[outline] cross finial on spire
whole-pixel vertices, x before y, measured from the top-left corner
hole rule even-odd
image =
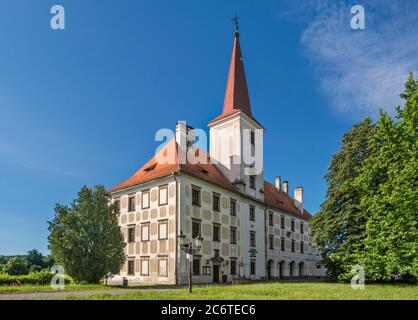
[[[234,21],[235,25],[235,37],[237,37],[238,39],[239,35],[239,31],[238,22],[238,18],[236,15],[232,20]]]

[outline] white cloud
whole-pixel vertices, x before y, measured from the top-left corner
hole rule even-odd
[[[27,170],[33,170],[52,174],[56,175],[69,176],[76,176],[80,175],[80,173],[63,168],[59,165],[47,159],[41,157],[37,154],[28,152],[23,149],[17,147],[5,141],[0,141],[0,163],[5,162],[9,163]]]
[[[366,17],[366,30],[351,30],[350,25],[351,15],[350,10],[351,6],[343,3],[334,1],[316,2],[314,13],[302,35],[301,42],[312,64],[319,81],[321,89],[329,98],[332,105],[340,111],[363,115],[373,115],[381,108],[390,111],[401,102],[399,95],[409,72],[418,70],[418,3],[414,1],[365,1]]]

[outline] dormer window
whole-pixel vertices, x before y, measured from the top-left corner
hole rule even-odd
[[[147,174],[148,172],[154,170],[157,165],[157,163],[154,164],[144,169],[144,170]]]
[[[206,174],[208,174],[208,171],[202,167],[201,166],[197,166],[197,169],[203,173]]]

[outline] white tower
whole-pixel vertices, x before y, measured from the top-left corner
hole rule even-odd
[[[260,200],[264,199],[263,154],[263,139],[264,129],[256,119],[252,115],[244,68],[239,39],[239,33],[236,25],[233,49],[227,83],[223,109],[223,113],[208,124],[210,131],[210,156],[218,162],[218,166],[225,176],[243,192]]]

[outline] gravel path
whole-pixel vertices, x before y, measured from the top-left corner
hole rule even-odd
[[[0,294],[0,300],[20,300],[41,299],[60,299],[72,296],[84,296],[100,294],[108,294],[115,295],[136,292],[145,291],[141,289],[111,289],[109,290],[98,290],[84,291],[64,292],[66,291],[60,292],[38,292],[18,293]],[[159,290],[170,290],[168,289],[156,289]]]

